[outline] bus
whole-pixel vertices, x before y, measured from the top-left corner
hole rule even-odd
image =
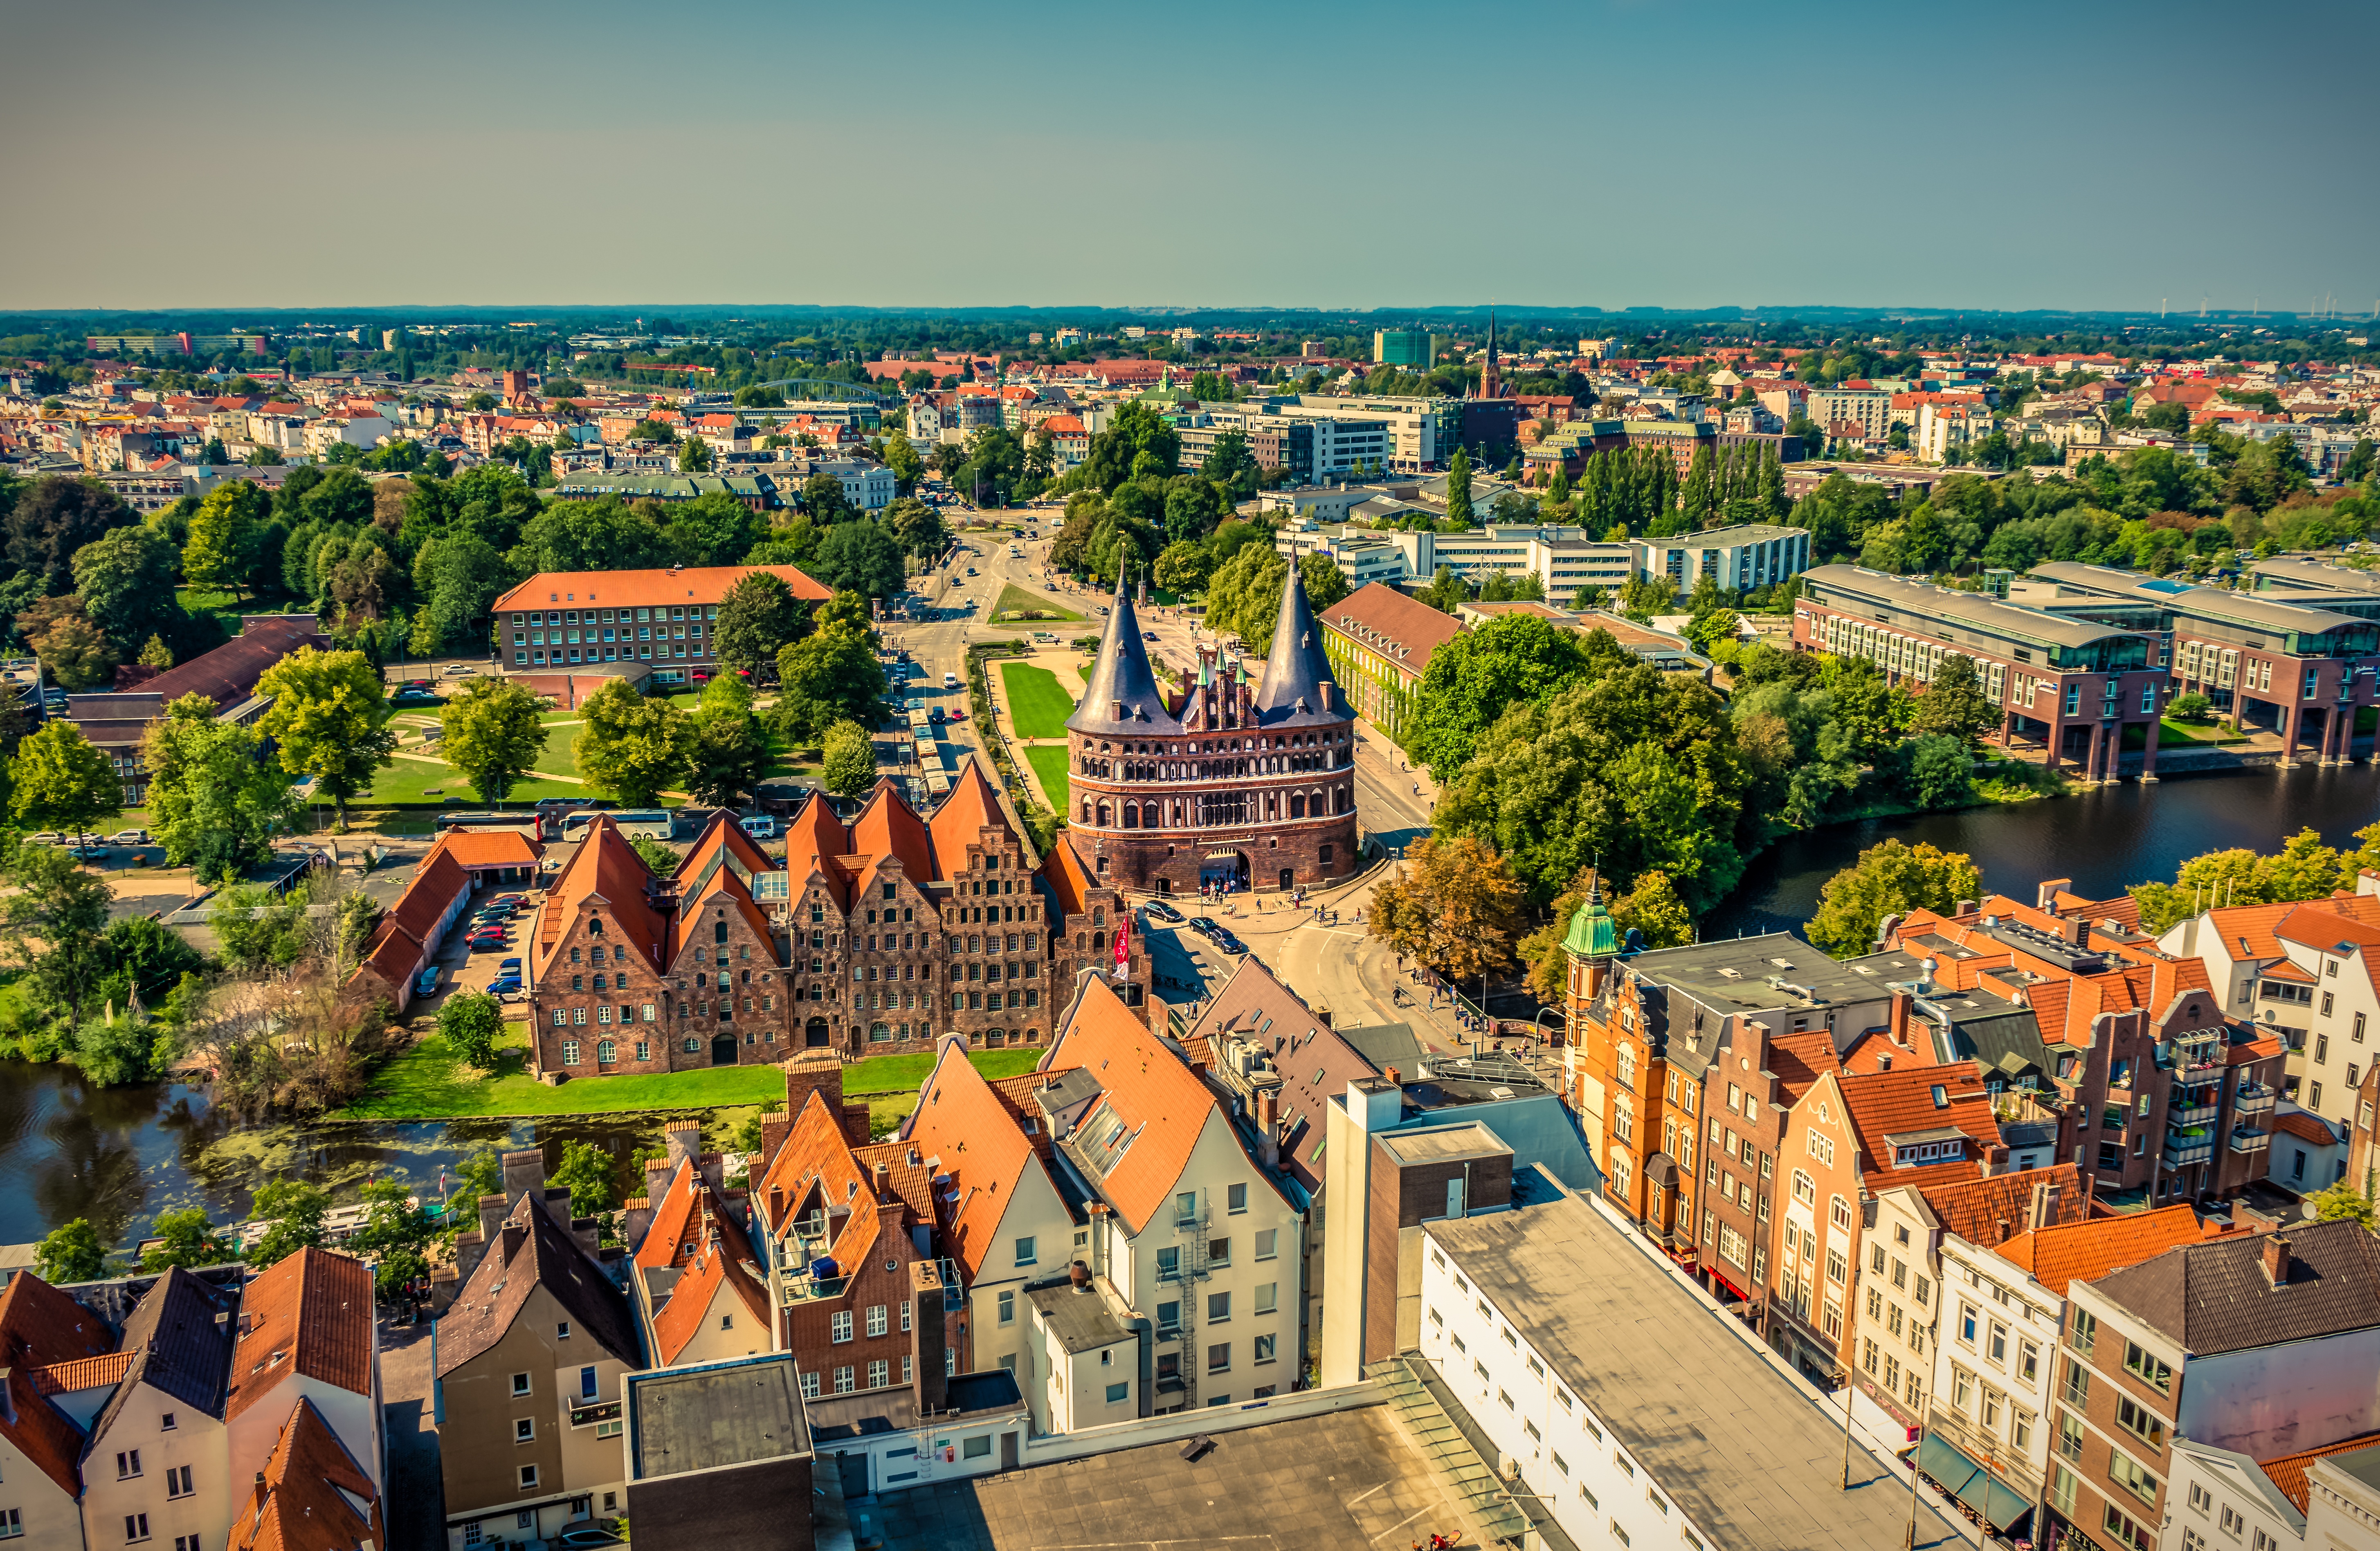
[[[533,834],[538,830],[540,820],[537,813],[526,812],[458,811],[441,811],[434,816],[433,824],[436,831],[498,830],[522,830]]]
[[[609,818],[615,822],[625,836],[631,839],[641,838],[666,841],[674,839],[675,828],[674,814],[669,810],[623,810],[607,813],[591,811],[573,812],[563,819],[562,838],[567,842],[583,840],[590,824],[599,818]]]

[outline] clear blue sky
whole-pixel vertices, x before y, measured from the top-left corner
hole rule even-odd
[[[2380,6],[2092,3],[1995,6],[1569,3],[1532,5],[180,5],[8,0],[0,125],[11,236],[0,246],[0,308],[392,304],[1263,305],[1850,305],[2103,309],[2307,306],[2321,292],[2359,311],[2380,300],[2380,209],[2368,173],[2380,143]]]

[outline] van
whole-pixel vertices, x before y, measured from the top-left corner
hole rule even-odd
[[[420,971],[414,988],[416,997],[429,997],[437,991],[440,975],[439,968],[433,964]]]
[[[1058,636],[1051,633],[1042,632],[1036,632],[1031,638],[1036,645],[1058,645]]]
[[[739,821],[739,827],[748,837],[758,840],[769,840],[776,838],[777,827],[775,817],[764,814],[743,817]]]

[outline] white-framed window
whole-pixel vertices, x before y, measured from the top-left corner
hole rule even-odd
[[[853,1316],[850,1311],[835,1311],[831,1317],[831,1341],[837,1343],[848,1342],[853,1339]]]
[[[819,1374],[813,1371],[804,1371],[799,1375],[801,1392],[806,1400],[815,1400],[819,1398],[820,1389]]]
[[[834,1374],[834,1394],[844,1394],[854,1392],[856,1386],[855,1368],[849,1364],[836,1367]]]
[[[1038,1262],[1037,1242],[1035,1236],[1020,1236],[1014,1241],[1014,1263],[1020,1267],[1031,1266]]]
[[[1254,1313],[1260,1315],[1277,1313],[1278,1303],[1278,1282],[1269,1282],[1257,1285],[1255,1290]]]
[[[535,1438],[535,1424],[532,1418],[517,1418],[515,1424],[515,1435],[516,1443],[533,1442]]]
[[[868,1385],[870,1389],[885,1387],[890,1382],[890,1367],[888,1360],[874,1360],[868,1364]]]
[[[885,1336],[889,1329],[889,1313],[887,1305],[870,1305],[867,1312],[867,1333],[870,1338]]]

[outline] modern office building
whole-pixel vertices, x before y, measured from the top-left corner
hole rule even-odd
[[[1434,365],[1434,337],[1426,331],[1418,330],[1375,331],[1373,362],[1425,370]]]
[[[1998,739],[2006,748],[2021,741],[2045,748],[2052,765],[2072,760],[2085,781],[2113,781],[2122,753],[2141,749],[2143,779],[2154,776],[2167,671],[2157,660],[2162,639],[2154,628],[2115,626],[1840,563],[1809,570],[1795,608],[1791,636],[1796,648],[1868,658],[1896,682],[1929,683],[1947,656],[1965,655],[1974,661],[1987,698],[2004,711]]]
[[[1803,529],[1762,524],[1712,529],[1681,537],[1636,540],[1638,571],[1648,576],[1667,574],[1682,592],[1689,592],[1706,576],[1722,588],[1748,590],[1782,582],[1810,568],[1810,534]]]

